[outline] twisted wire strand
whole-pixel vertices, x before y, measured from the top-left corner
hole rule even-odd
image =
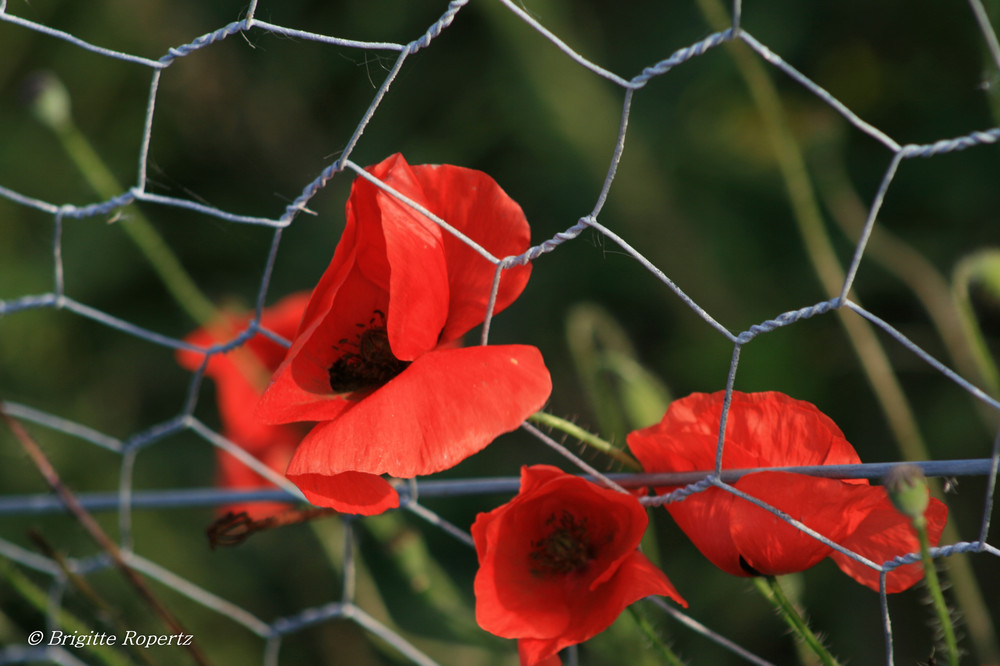
[[[980,146],[995,144],[1000,138],[1000,127],[980,131],[975,131],[968,134],[952,138],[939,140],[930,144],[908,144],[899,148],[898,152],[905,158],[927,158]]]
[[[840,307],[841,298],[834,298],[829,300],[795,310],[785,312],[772,319],[754,325],[736,336],[736,342],[740,345],[744,345],[763,333],[768,333],[796,322],[829,312]]]
[[[631,88],[636,89],[643,87],[653,78],[663,75],[679,65],[705,53],[709,50],[732,40],[734,36],[734,30],[731,28],[723,31],[714,33],[694,44],[676,51],[667,58],[644,69],[629,82]]]
[[[467,5],[468,0],[451,0],[444,14],[420,37],[407,45],[406,50],[412,54],[427,47],[435,39],[447,28],[451,25],[455,17],[460,10]]]
[[[240,33],[248,29],[253,19],[245,19],[240,21],[234,21],[212,32],[201,35],[191,42],[175,47],[170,47],[167,53],[157,61],[159,68],[167,68],[177,59],[191,54],[207,46],[223,40],[235,34]]]

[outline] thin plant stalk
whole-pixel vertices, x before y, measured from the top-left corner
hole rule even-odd
[[[926,519],[921,516],[913,520],[913,525],[917,533],[920,545],[921,559],[925,574],[925,584],[931,596],[933,607],[941,627],[950,666],[959,666],[959,653],[956,635],[951,616],[943,595],[938,575],[932,558],[930,554],[930,544],[926,526]]]
[[[625,451],[616,447],[611,443],[591,433],[577,425],[565,419],[545,412],[539,411],[529,416],[528,420],[560,431],[577,439],[582,443],[614,459],[630,470],[637,471],[642,471],[641,465]]]
[[[683,660],[673,652],[669,645],[665,643],[645,617],[636,609],[633,604],[628,607],[629,612],[636,624],[653,645],[663,659],[663,663],[669,666],[684,666]]]
[[[760,592],[775,608],[794,634],[798,638],[815,653],[824,666],[838,666],[838,662],[826,648],[812,630],[799,612],[795,605],[785,594],[776,578],[772,576],[757,576],[753,578],[754,584]]]
[[[110,199],[123,193],[124,189],[73,120],[68,92],[54,76],[43,73],[35,82],[35,94],[31,105],[36,117],[56,135],[65,151],[89,185],[101,198]],[[141,251],[171,295],[185,312],[199,325],[206,325],[216,317],[216,307],[202,292],[152,225],[138,210],[134,209],[117,221],[118,225]]]

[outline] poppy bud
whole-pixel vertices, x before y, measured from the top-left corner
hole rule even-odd
[[[22,86],[22,97],[31,110],[41,122],[53,129],[59,130],[65,127],[70,121],[70,96],[64,84],[51,72],[44,71],[35,73],[27,78]]]
[[[901,464],[893,467],[886,476],[885,483],[890,499],[898,511],[916,521],[923,521],[929,502],[929,492],[925,477],[922,471],[918,466],[910,464]]]

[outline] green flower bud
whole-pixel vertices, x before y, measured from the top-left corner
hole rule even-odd
[[[922,520],[929,503],[929,492],[926,480],[922,471],[918,466],[910,464],[902,464],[893,467],[884,480],[890,498],[897,510],[915,521]]]
[[[54,129],[59,129],[66,126],[70,121],[70,113],[71,105],[69,93],[61,81],[51,72],[43,71],[34,73],[26,79],[22,87],[22,92],[24,99],[40,122]]]

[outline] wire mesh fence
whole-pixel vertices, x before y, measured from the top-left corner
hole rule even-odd
[[[672,488],[642,500],[654,508],[717,490],[762,506],[848,558],[881,573],[882,592],[842,584],[829,562],[789,580],[834,651],[857,663],[926,663],[935,658],[920,590],[886,594],[886,574],[921,558],[919,552],[875,563],[734,486],[747,470],[722,469],[722,437],[714,471],[636,474],[588,447],[585,433],[528,423],[442,475],[393,481],[401,509],[374,517],[335,516],[258,535],[236,548],[211,550],[205,532],[224,505],[298,504],[303,494],[276,467],[227,436],[213,400],[210,359],[248,349],[263,337],[284,349],[294,335],[268,327],[263,313],[290,293],[312,288],[333,254],[351,181],[365,178],[388,196],[417,205],[364,168],[400,151],[413,163],[457,164],[487,171],[522,206],[532,226],[532,247],[520,254],[499,257],[462,236],[496,271],[479,343],[532,343],[544,352],[554,388],[545,412],[565,415],[623,448],[627,432],[658,422],[671,395],[725,390],[724,425],[732,391],[782,391],[820,406],[842,428],[865,464],[782,467],[817,478],[880,479],[898,462],[912,461],[931,477],[949,508],[948,525],[932,555],[945,576],[969,663],[995,663],[999,551],[989,535],[998,465],[995,274],[1000,56],[993,23],[1000,9],[973,2],[935,16],[854,5],[803,8],[788,3],[627,7],[459,1],[332,8],[326,3],[143,4],[0,3],[0,137],[0,405],[22,436],[2,436],[0,663],[463,663],[517,663],[515,646],[478,629],[473,618],[473,521],[519,491],[519,466],[551,463],[611,486]],[[703,561],[659,508],[642,548],[678,585],[688,609],[652,597],[642,615],[562,653],[567,663],[663,663],[636,627],[650,620],[691,663],[789,663],[798,649],[742,578],[728,577]],[[218,340],[196,345],[186,336],[232,302],[248,314]],[[503,274],[530,263],[532,283],[510,310],[493,312]],[[219,488],[216,456],[271,482],[258,489]],[[35,470],[47,463],[68,494],[54,494]],[[420,210],[454,236],[448,219]],[[200,359],[187,370],[178,361],[186,352]],[[155,619],[161,603],[175,623]]]

